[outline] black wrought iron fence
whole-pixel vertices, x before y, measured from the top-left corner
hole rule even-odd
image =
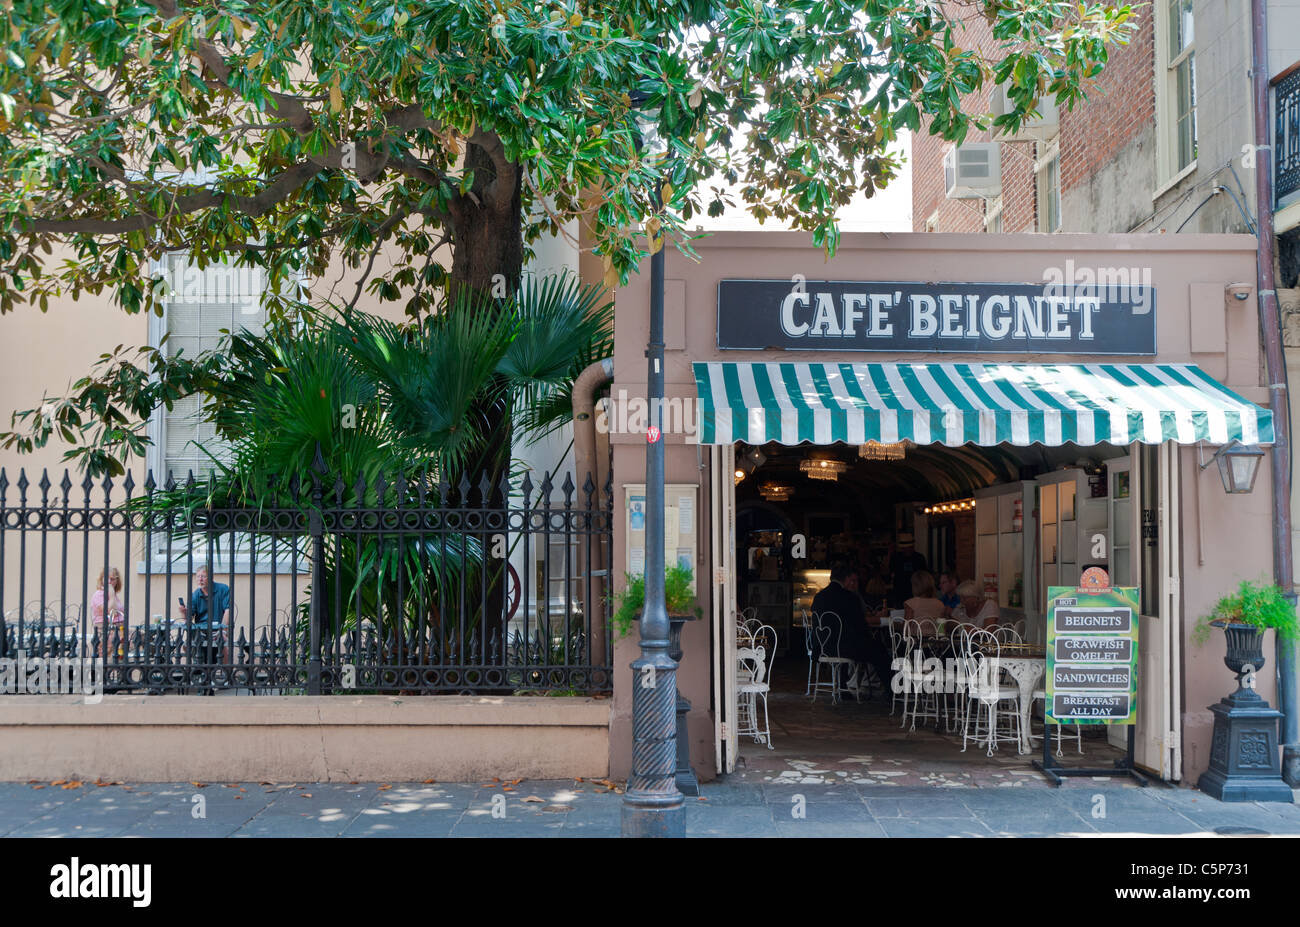
[[[223,494],[202,481],[124,482],[63,479],[56,487],[45,474],[34,485],[23,472],[13,481],[0,469],[0,658],[103,660],[105,691],[295,693],[600,693],[612,690],[612,642],[607,630],[612,511],[612,487],[543,478],[455,484],[411,476],[344,479],[318,467],[310,476],[270,486],[257,507],[212,502]]]

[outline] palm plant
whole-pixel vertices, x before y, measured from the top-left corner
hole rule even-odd
[[[584,367],[612,350],[612,306],[596,286],[583,286],[568,274],[525,283],[514,298],[498,307],[466,295],[416,324],[404,325],[357,311],[318,313],[304,310],[299,319],[274,325],[262,336],[237,331],[228,337],[221,371],[207,387],[204,408],[225,448],[212,452],[213,473],[206,481],[157,491],[140,504],[164,510],[311,508],[312,474],[329,474],[334,483],[318,487],[326,507],[372,509],[431,502],[439,491],[487,472],[487,498],[500,499],[504,469],[488,470],[496,444],[543,435],[569,419],[572,382]],[[436,622],[446,633],[471,634],[491,604],[478,601],[461,622],[436,610],[443,590],[498,590],[504,561],[484,558],[487,535],[375,531],[334,534],[326,546],[325,588],[308,592],[322,597],[328,635],[344,633],[369,618],[385,638],[404,638]]]

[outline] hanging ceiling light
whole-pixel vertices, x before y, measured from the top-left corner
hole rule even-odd
[[[766,500],[770,502],[785,502],[789,500],[794,490],[790,485],[773,482],[765,482],[760,487],[759,491],[761,496]]]
[[[905,440],[900,442],[884,443],[873,441],[869,441],[859,446],[858,451],[860,459],[894,461],[903,459],[911,442]]]
[[[927,515],[934,514],[958,514],[973,511],[975,507],[975,500],[971,498],[928,506],[923,509],[923,513]]]
[[[828,458],[809,458],[800,462],[800,470],[810,478],[831,481],[836,481],[840,475],[848,469],[847,463],[836,459]]]
[[[746,471],[738,468],[734,472],[734,479],[736,486],[746,478]]]

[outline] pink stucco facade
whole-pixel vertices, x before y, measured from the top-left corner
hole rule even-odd
[[[1244,397],[1265,407],[1268,401],[1253,290],[1255,261],[1253,237],[1232,235],[1179,236],[871,234],[845,235],[835,257],[828,260],[803,233],[718,233],[696,244],[702,260],[695,262],[670,249],[666,261],[666,398],[694,399],[697,392],[691,365],[695,361],[924,361],[934,355],[871,353],[719,351],[715,337],[717,284],[722,279],[810,279],[1034,283],[1072,260],[1074,267],[1126,267],[1148,272],[1158,294],[1157,356],[1107,358],[1119,362],[1193,363]],[[1182,709],[1177,720],[1183,749],[1179,778],[1192,785],[1208,765],[1211,716],[1206,708],[1231,690],[1220,637],[1200,646],[1189,640],[1194,623],[1237,580],[1271,575],[1271,484],[1265,463],[1251,495],[1226,496],[1214,469],[1200,471],[1195,446],[1178,449],[1180,537],[1169,538],[1181,579],[1179,613],[1181,652],[1177,676]],[[693,764],[703,779],[715,775],[711,666],[712,631],[707,620],[686,628],[679,687],[692,704],[690,733]],[[645,396],[649,293],[649,261],[639,275],[617,293],[614,395]],[[696,577],[711,579],[708,451],[677,433],[666,437],[666,482],[700,485]],[[615,694],[611,735],[611,774],[625,776],[631,765],[631,663],[638,654],[635,638],[627,637],[615,649]],[[614,574],[621,576],[629,555],[622,508],[623,486],[645,481],[645,437],[627,433],[613,435],[615,509]],[[942,358],[959,361],[1084,363],[1091,358],[1078,356],[970,354]],[[1267,669],[1261,676],[1260,694],[1276,704],[1272,635],[1266,640]],[[709,614],[711,589],[701,582],[700,603]],[[1249,299],[1235,300],[1228,289],[1249,290]]]

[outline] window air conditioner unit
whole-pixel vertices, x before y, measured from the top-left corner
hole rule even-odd
[[[982,143],[968,143],[948,149],[944,157],[945,185],[947,198],[954,199],[991,198],[1001,193],[999,142],[986,142]]]
[[[1059,132],[1059,111],[1053,98],[1045,95],[1038,100],[1035,111],[1037,115],[1031,115],[1026,118],[1018,131],[1001,136],[1007,141],[1046,141],[1055,137]],[[990,101],[992,114],[996,117],[1007,114],[1015,108],[1009,97],[1005,85],[998,85],[993,88]]]

